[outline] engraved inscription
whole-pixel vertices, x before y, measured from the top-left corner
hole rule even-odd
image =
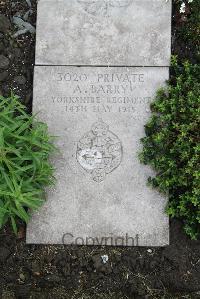
[[[109,15],[109,10],[113,8],[114,7],[120,8],[123,7],[127,7],[131,4],[133,0],[77,0],[82,6],[86,12],[95,16],[97,15],[104,16]]]
[[[99,182],[103,181],[105,179],[106,175],[110,173],[116,169],[120,165],[122,158],[122,146],[121,142],[117,136],[109,130],[109,126],[101,120],[93,124],[90,131],[85,134],[79,141],[77,147],[77,151],[76,155],[78,163],[88,172],[90,173],[94,181]]]
[[[59,72],[54,75],[54,80],[60,85],[66,85],[68,92],[66,96],[65,94],[59,95],[52,95],[52,102],[57,105],[63,106],[64,111],[68,113],[110,113],[131,114],[136,120],[141,116],[136,113],[140,104],[145,106],[146,112],[149,112],[149,103],[151,102],[151,98],[145,91],[144,96],[140,92],[138,96],[138,90],[145,90],[145,86],[149,79],[148,79],[144,73],[127,71],[128,72],[91,72],[93,73],[87,72]]]

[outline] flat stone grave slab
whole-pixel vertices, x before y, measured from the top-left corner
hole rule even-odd
[[[27,243],[60,244],[110,245],[141,246],[163,246],[169,244],[169,231],[168,218],[164,211],[167,199],[147,185],[147,178],[154,173],[149,167],[140,164],[138,154],[141,149],[140,138],[144,137],[144,125],[150,116],[149,105],[155,95],[156,90],[163,85],[169,75],[168,67],[150,67],[146,68],[126,67],[99,67],[35,66],[33,112],[39,112],[38,118],[47,123],[51,134],[58,137],[56,143],[60,151],[53,158],[57,181],[55,188],[47,190],[47,200],[42,208],[34,214],[27,230]]]
[[[171,0],[70,0],[40,0],[38,4],[37,32],[36,53],[36,64],[41,65],[83,65],[138,66],[169,66],[170,62],[171,44]]]

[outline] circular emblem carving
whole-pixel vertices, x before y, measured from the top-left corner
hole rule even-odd
[[[95,15],[107,15],[110,8],[111,9],[113,7],[119,7],[117,8],[125,7],[129,6],[133,0],[77,0],[83,7],[86,12]]]
[[[111,173],[113,171],[120,165],[122,158],[122,146],[121,142],[117,136],[109,130],[109,126],[100,120],[92,125],[91,130],[84,135],[79,141],[77,147],[77,153],[76,155],[78,163],[88,172],[91,173],[93,180],[97,182],[100,182],[104,180],[107,174]]]

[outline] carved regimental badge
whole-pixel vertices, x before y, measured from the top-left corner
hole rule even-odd
[[[83,7],[85,11],[91,14],[96,15],[107,15],[110,8],[111,9],[113,7],[119,7],[117,8],[125,7],[129,6],[132,2],[134,0],[77,0]]]
[[[91,131],[88,132],[79,140],[77,148],[77,161],[87,172],[91,173],[93,180],[97,182],[100,182],[104,180],[107,174],[111,173],[113,171],[120,165],[122,158],[122,146],[121,142],[117,136],[109,130],[109,126],[100,120],[91,126]]]

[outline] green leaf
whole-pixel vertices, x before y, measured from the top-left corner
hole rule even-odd
[[[13,216],[11,216],[11,220],[12,228],[15,234],[16,236],[17,234],[17,227],[16,222]]]
[[[48,133],[47,127],[44,123],[37,121],[36,116],[32,116],[27,113],[25,106],[21,103],[19,97],[12,95],[8,98],[0,97],[0,184],[0,227],[2,228],[9,219],[13,230],[16,234],[17,231],[17,219],[19,218],[28,223],[30,217],[27,209],[37,209],[42,205],[46,185],[52,185],[53,169],[48,157],[55,151],[55,146],[49,141],[53,139]]]

